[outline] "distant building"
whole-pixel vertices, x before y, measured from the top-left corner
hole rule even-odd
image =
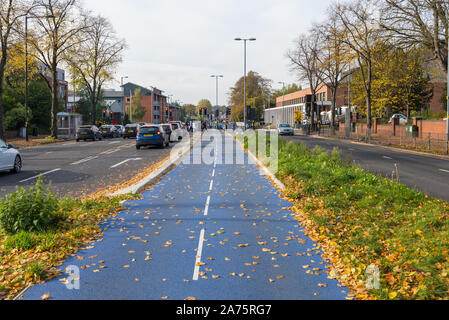
[[[123,114],[129,114],[132,96],[134,98],[136,89],[141,89],[142,101],[142,105],[147,111],[142,119],[129,119],[134,122],[143,122],[157,124],[165,123],[169,121],[179,121],[181,114],[181,108],[167,103],[167,97],[163,95],[163,91],[153,87],[152,90],[132,83],[123,84],[124,106]]]

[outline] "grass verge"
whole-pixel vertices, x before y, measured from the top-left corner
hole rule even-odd
[[[336,278],[351,290],[356,299],[449,299],[449,203],[432,198],[398,183],[372,174],[343,160],[337,149],[330,154],[319,148],[309,151],[305,145],[279,141],[279,170],[276,175],[286,186],[285,197],[295,205],[291,208],[296,214],[297,220],[306,227],[308,235],[320,244],[325,259],[331,263],[329,277]],[[367,289],[367,281],[371,274],[366,272],[368,265],[379,268],[379,289]]]
[[[129,195],[110,198],[106,197],[99,197],[87,200],[59,199],[59,214],[62,218],[56,226],[44,232],[28,232],[22,231],[12,235],[8,235],[0,229],[0,299],[10,299],[29,285],[43,282],[57,276],[59,272],[56,267],[62,265],[63,260],[70,255],[75,253],[83,246],[100,237],[102,233],[99,223],[104,220],[124,209],[120,202],[124,200],[132,199],[138,197]]]

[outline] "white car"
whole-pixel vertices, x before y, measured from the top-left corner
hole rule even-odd
[[[293,136],[294,134],[294,130],[291,126],[290,124],[280,124],[278,127],[278,131],[280,135],[288,135]]]
[[[408,123],[408,119],[405,115],[401,114],[395,114],[390,118],[389,123],[392,123],[393,121],[393,119],[398,118],[399,120],[399,124],[402,125],[406,125]]]
[[[3,140],[0,139],[0,171],[6,171],[8,170],[14,173],[19,173],[22,168],[22,158],[19,152],[11,145],[6,144]]]

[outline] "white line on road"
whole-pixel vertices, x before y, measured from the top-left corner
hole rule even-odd
[[[212,180],[210,184],[209,192],[210,191],[212,191],[214,182],[214,180]]]
[[[98,158],[98,156],[91,156],[87,158],[86,158],[70,164],[71,165],[76,165],[84,163]]]
[[[199,277],[200,266],[203,248],[204,241],[205,229],[202,229],[200,235],[199,242],[198,246],[196,259],[194,272],[193,277],[193,281],[198,281]]]
[[[61,170],[59,167],[58,169],[50,170],[52,171],[45,172],[36,176],[20,181],[20,183],[26,182],[31,180],[36,179],[42,176],[47,175],[51,173],[53,173]]]
[[[393,158],[385,156],[383,156],[384,159],[393,160]]]
[[[212,177],[215,177],[215,170],[214,168],[212,175]]]
[[[204,216],[207,216],[209,211],[210,202],[211,198],[210,194],[207,199],[207,200],[205,208]]]
[[[442,169],[438,169],[443,172],[449,173],[449,170]]]
[[[109,145],[115,144],[119,144],[121,142],[119,141],[112,141],[114,142],[110,142]]]
[[[110,169],[112,169],[120,166],[130,161],[139,161],[143,159],[141,158],[130,158],[132,159],[127,159],[117,164],[110,167]]]

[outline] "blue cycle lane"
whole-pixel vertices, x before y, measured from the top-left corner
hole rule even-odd
[[[23,299],[38,300],[45,294],[56,300],[135,300],[183,300],[190,297],[200,300],[343,300],[349,292],[335,280],[329,279],[325,272],[327,263],[323,260],[318,245],[307,237],[291,212],[285,209],[292,205],[281,198],[278,191],[266,177],[260,175],[258,167],[244,154],[245,164],[225,164],[225,153],[214,150],[213,161],[203,164],[182,163],[144,193],[143,199],[124,203],[127,209],[103,224],[104,236],[66,260],[60,270],[79,269],[79,274],[72,278],[65,274],[46,283],[31,287],[23,295]],[[195,150],[201,152],[215,144],[206,138]],[[233,157],[240,148],[231,138],[222,136],[222,140],[234,146]],[[67,286],[67,278],[71,283],[79,283],[79,287]]]

